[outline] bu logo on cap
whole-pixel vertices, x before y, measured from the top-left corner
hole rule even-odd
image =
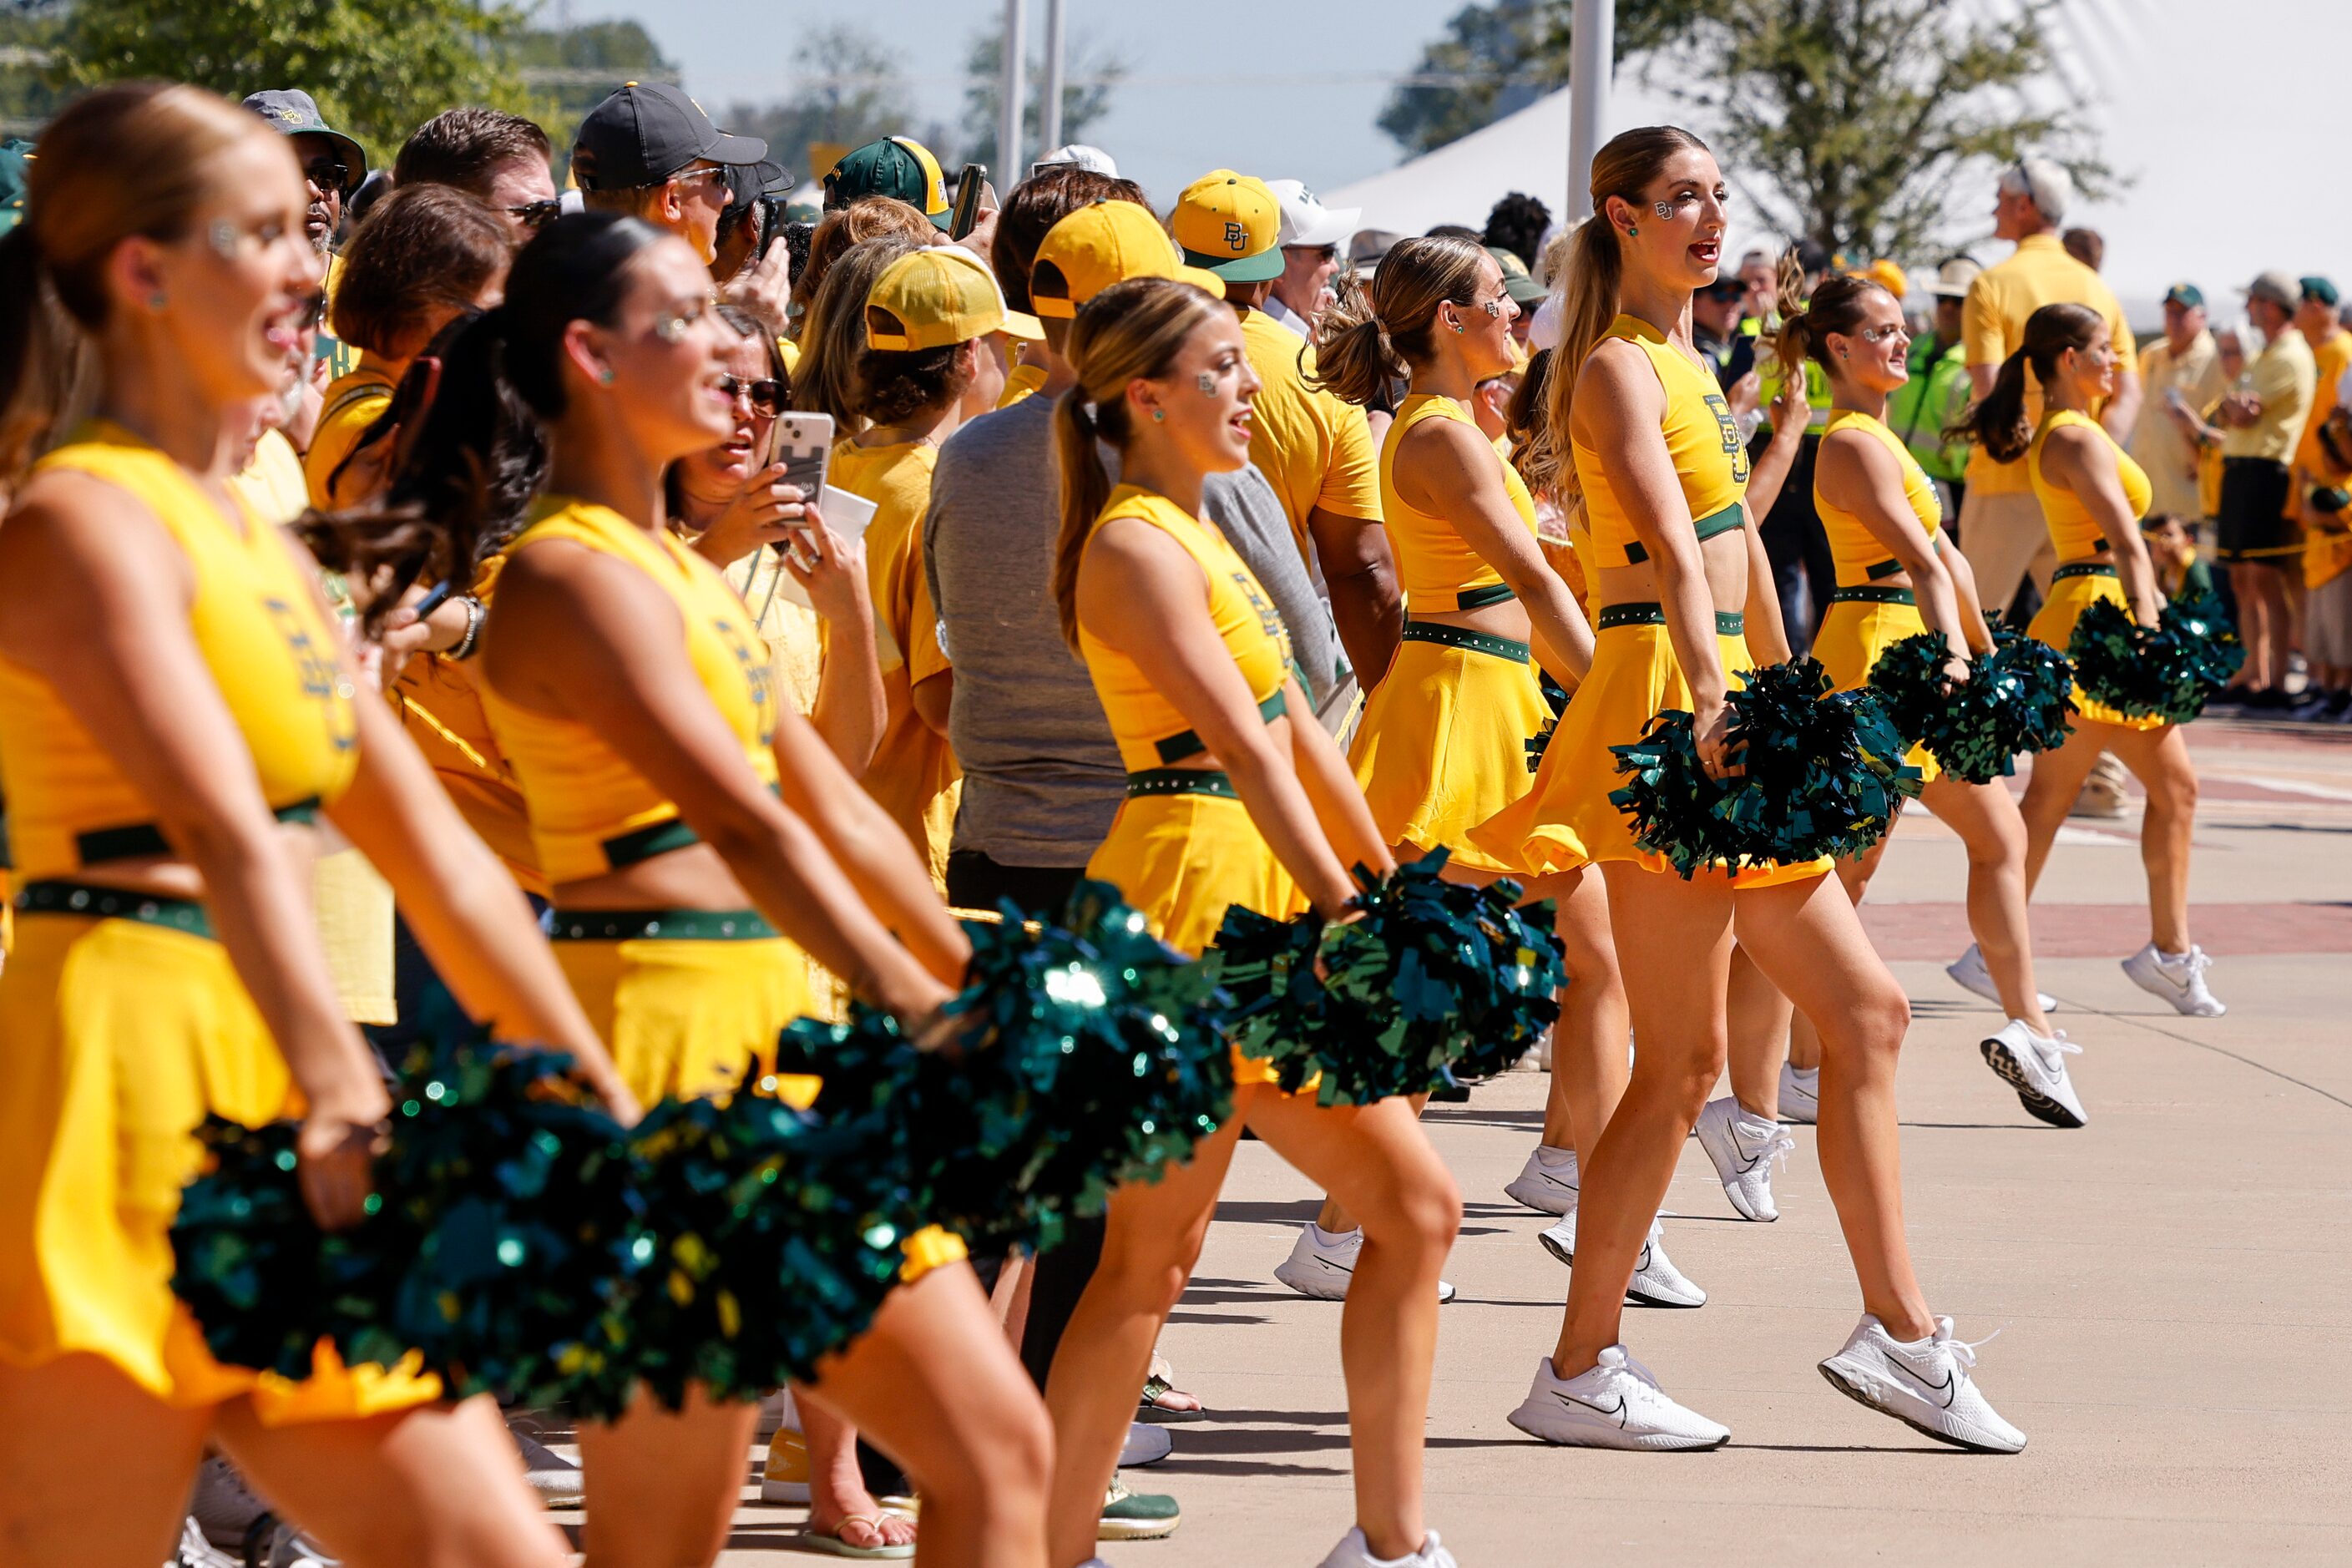
[[[1244,251],[1247,244],[1247,233],[1244,225],[1236,221],[1227,221],[1224,225],[1224,239],[1226,244],[1237,253]]]

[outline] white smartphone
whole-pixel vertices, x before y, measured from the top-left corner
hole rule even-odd
[[[782,463],[786,470],[782,482],[798,487],[805,500],[820,500],[824,491],[830,447],[835,439],[834,420],[823,413],[792,411],[778,415],[772,430],[771,464]]]

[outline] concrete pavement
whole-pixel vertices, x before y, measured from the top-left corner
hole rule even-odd
[[[1924,817],[1906,820],[1864,914],[1916,1006],[1901,1075],[1910,1237],[1931,1301],[1982,1349],[1980,1384],[2032,1444],[2014,1458],[1951,1451],[1838,1396],[1814,1369],[1852,1327],[1859,1304],[1805,1127],[1778,1190],[1783,1219],[1768,1226],[1738,1220],[1696,1143],[1687,1148],[1668,1203],[1671,1253],[1712,1298],[1697,1311],[1628,1310],[1627,1342],[1676,1397],[1732,1426],[1730,1447],[1694,1457],[1550,1450],[1505,1423],[1556,1331],[1567,1275],[1534,1241],[1547,1220],[1502,1196],[1539,1127],[1543,1077],[1515,1073],[1428,1117],[1431,1134],[1465,1187],[1468,1215],[1448,1270],[1462,1297],[1444,1310],[1428,1454],[1429,1518],[1467,1568],[1578,1562],[1660,1549],[1686,1561],[2210,1562],[2352,1560],[2352,1385],[2342,1350],[2352,1331],[2352,732],[2202,722],[2190,731],[2205,784],[2191,889],[2226,1018],[2183,1019],[2124,980],[2115,963],[2147,939],[2133,822],[2071,826],[2042,893],[2042,987],[2061,997],[2090,1126],[2063,1132],[2028,1118],[1975,1049],[1998,1017],[1940,972],[1958,952],[1962,861],[1958,840]],[[1297,1299],[1271,1279],[1316,1194],[1262,1144],[1244,1144],[1194,1280],[1161,1346],[1216,1419],[1176,1429],[1176,1454],[1129,1482],[1179,1495],[1187,1521],[1171,1541],[1106,1547],[1117,1568],[1315,1564],[1351,1519],[1336,1306]],[[801,1510],[746,1503],[724,1563],[780,1563]]]

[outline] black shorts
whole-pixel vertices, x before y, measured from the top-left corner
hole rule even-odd
[[[2291,525],[2284,514],[2290,489],[2289,468],[2282,463],[2253,458],[2224,458],[2221,485],[2217,527],[2217,558],[2225,563],[2284,566],[2300,557],[2281,548],[2293,542]]]

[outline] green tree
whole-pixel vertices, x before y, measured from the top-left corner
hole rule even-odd
[[[963,122],[964,150],[960,160],[987,164],[1000,191],[1007,189],[1027,172],[1003,168],[995,148],[1001,110],[1004,31],[1000,22],[974,37],[966,58],[968,77]],[[1060,132],[1064,142],[1085,142],[1087,130],[1108,113],[1117,84],[1128,74],[1129,63],[1075,31],[1067,37]],[[1039,144],[1045,63],[1041,50],[1026,61],[1024,82],[1031,96],[1023,114],[1024,144],[1031,155],[1047,150]]]
[[[1688,32],[1689,55],[1677,57],[1668,88],[1701,110],[1704,128],[1727,175],[1776,230],[1862,257],[1929,255],[1960,220],[1979,218],[1990,206],[1992,168],[2032,151],[2058,158],[2093,195],[2114,183],[2112,172],[2095,154],[2086,121],[2051,80],[2055,64],[2045,25],[2055,0],[2032,0],[2008,16],[1988,18],[1946,0],[1717,0]]]
[[[1445,36],[1424,47],[1412,73],[1394,89],[1375,123],[1412,154],[1425,153],[1474,132],[1568,82],[1572,0],[1486,0],[1462,7],[1448,22]],[[1700,0],[1619,0],[1613,41],[1616,58],[1664,46],[1685,32],[1700,9]]]
[[[729,109],[725,122],[730,130],[765,139],[773,156],[802,180],[810,175],[808,148],[816,142],[858,146],[888,135],[911,133],[918,121],[898,73],[900,64],[890,49],[873,35],[848,25],[832,25],[808,34],[803,52],[807,70],[789,99],[761,107],[740,102]]]
[[[372,162],[384,162],[415,125],[456,103],[477,102],[526,111],[535,107],[504,48],[521,31],[526,13],[511,0],[77,0],[65,20],[48,68],[56,85],[75,89],[128,78],[165,78],[197,82],[234,100],[267,88],[299,88],[311,93],[328,121],[368,146]]]

